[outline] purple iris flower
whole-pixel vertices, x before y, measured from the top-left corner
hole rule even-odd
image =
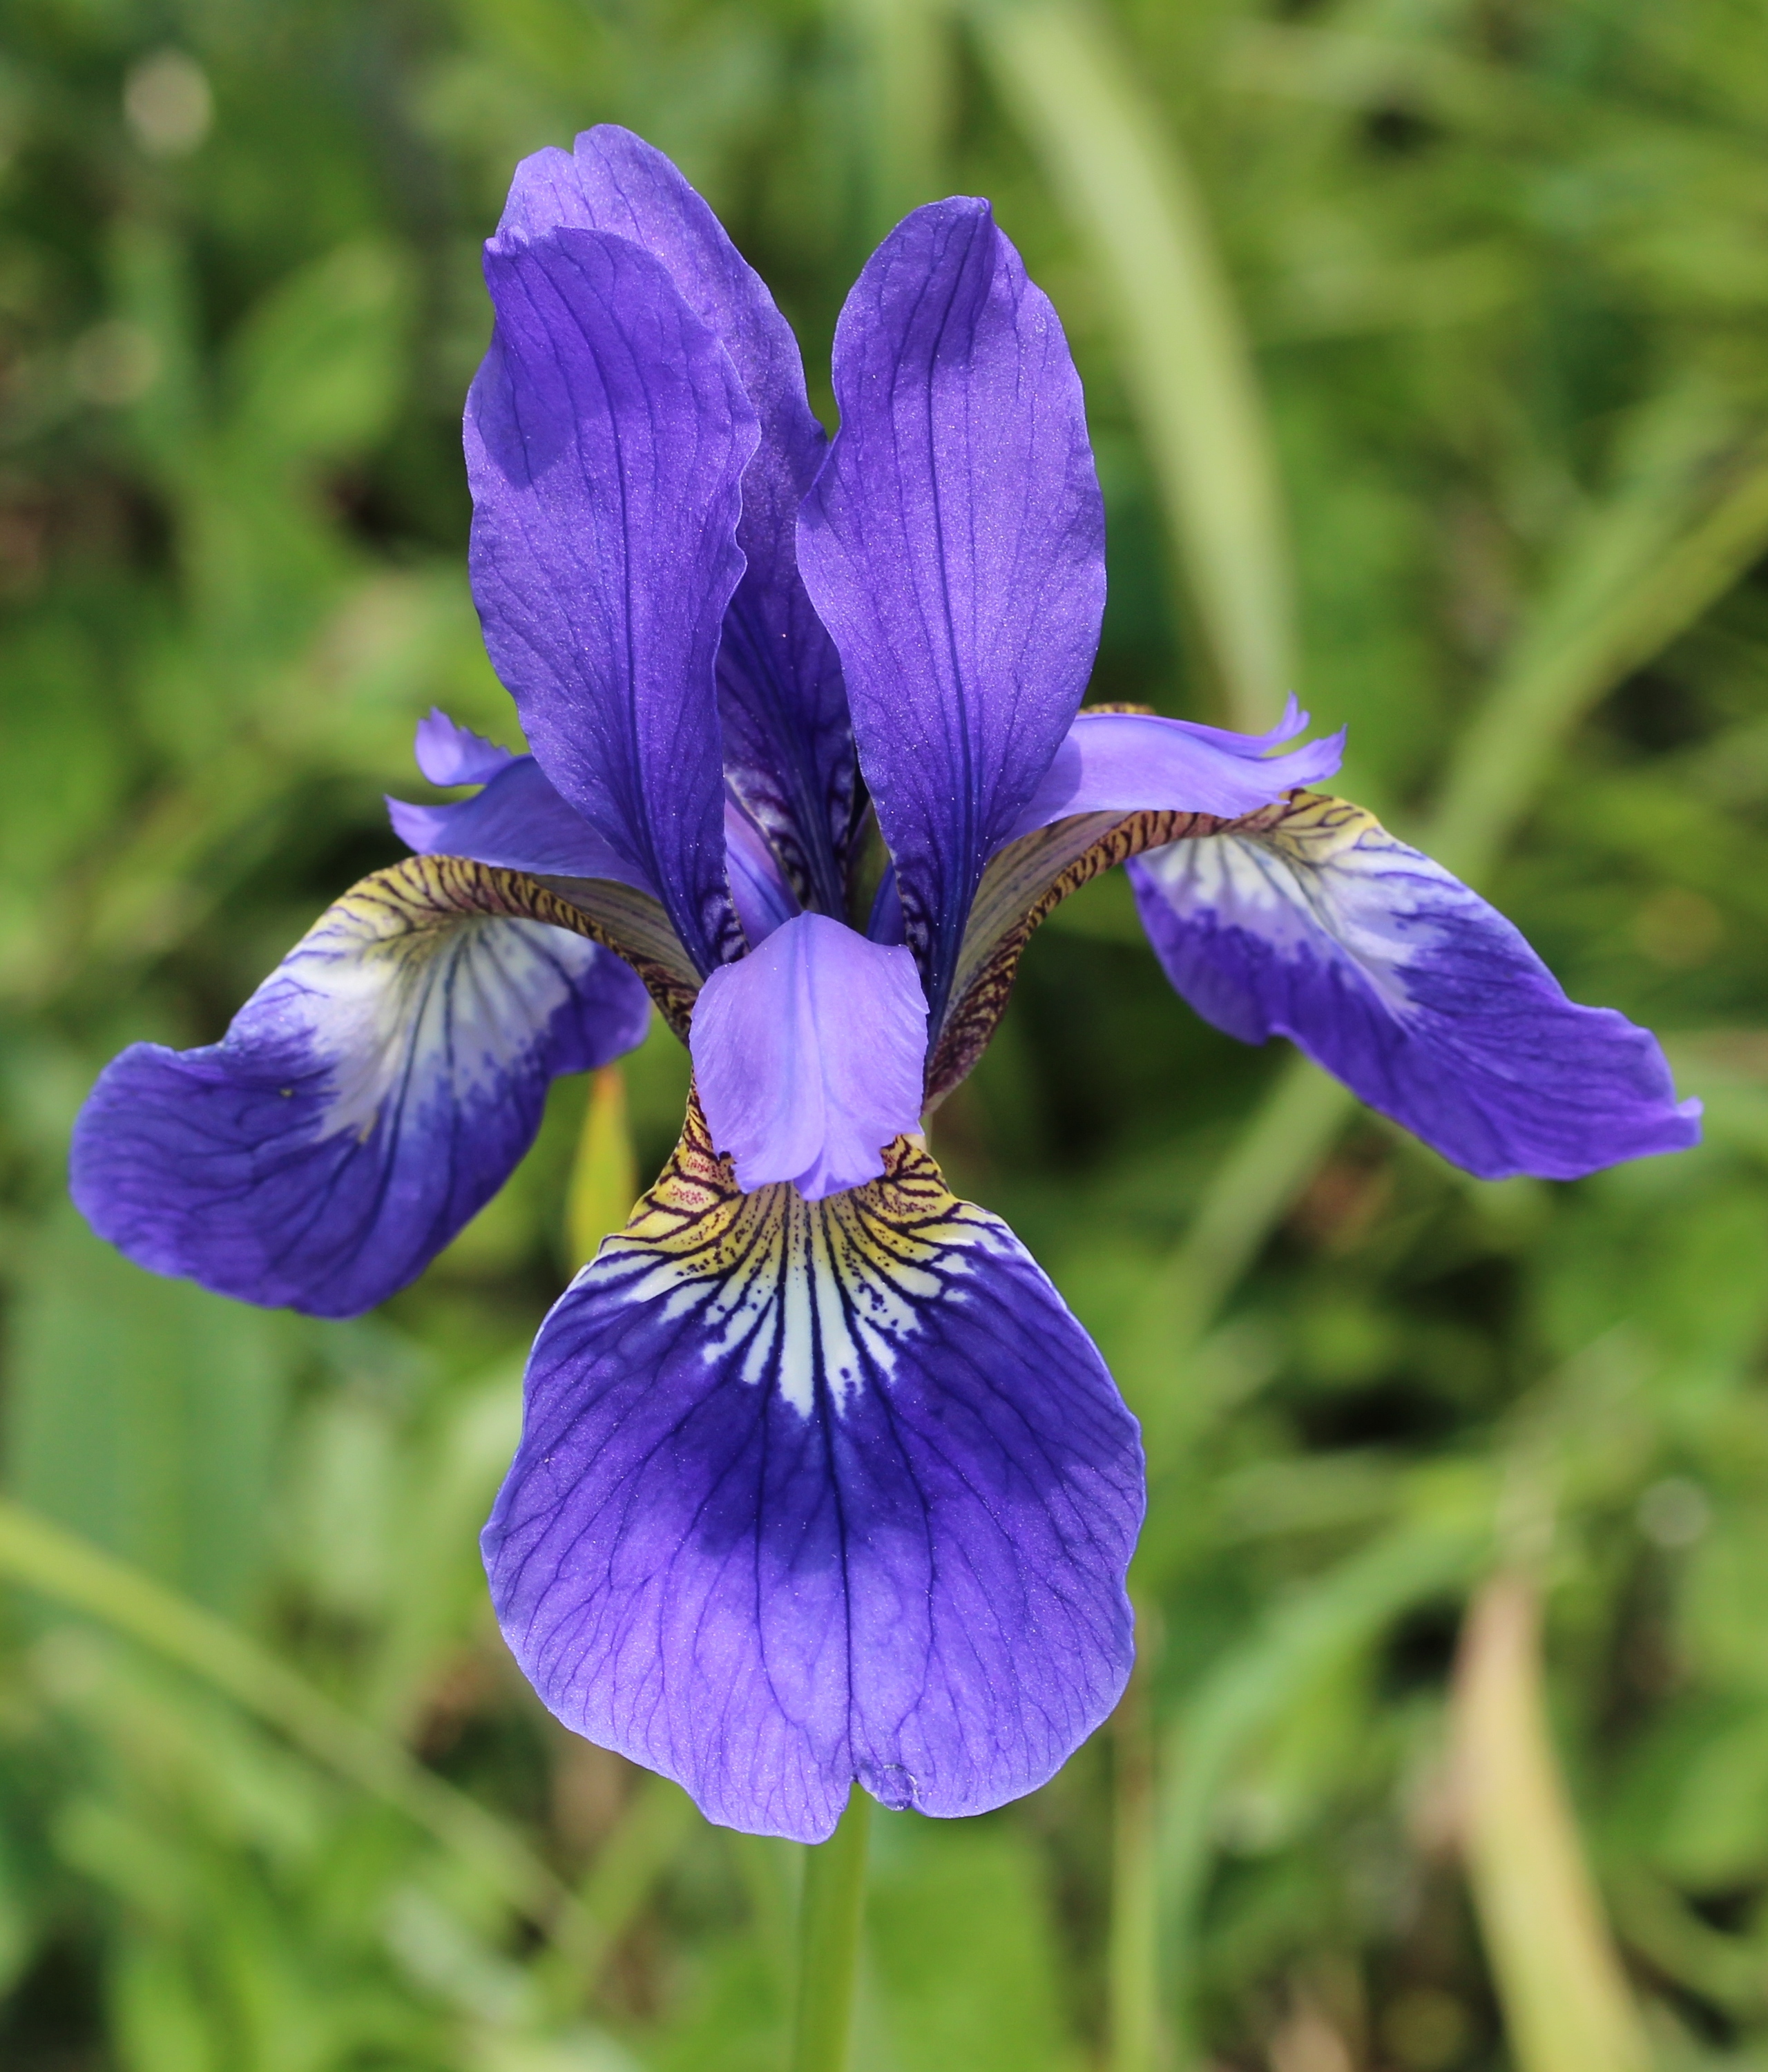
[[[812,1841],[829,1833],[855,1778],[885,1803],[948,1816],[984,1811],[1043,1782],[1115,1704],[1132,1659],[1125,1573],[1144,1504],[1138,1433],[1090,1340],[1007,1227],[948,1191],[917,1133],[985,1046],[1031,929],[1081,882],[1126,861],[1153,947],[1175,987],[1211,1022],[1251,1042],[1285,1034],[1368,1101],[1476,1174],[1565,1177],[1696,1141],[1654,1038],[1613,1012],[1574,1005],[1507,921],[1357,808],[1308,790],[1338,767],[1338,739],[1297,746],[1305,714],[1257,738],[1132,712],[1080,712],[1104,599],[1102,513],[1077,377],[1056,315],[981,200],[952,198],[907,216],[866,264],[837,331],[833,444],[810,414],[796,343],[762,283],[670,162],[624,130],[604,127],[524,162],[485,261],[496,330],[467,409],[474,585],[488,647],[532,749],[514,755],[433,714],[417,730],[420,767],[464,802],[391,808],[412,857],[347,892],[207,1049],[134,1046],[103,1073],[76,1132],[72,1190],[93,1227],[142,1264],[251,1301],[352,1314],[405,1285],[501,1184],[532,1140],[550,1078],[611,1060],[641,1040],[652,999],[692,1049],[696,1081],[680,1145],[660,1179],[556,1304],[532,1351],[523,1441],[483,1538],[493,1596],[510,1646],[549,1706],[572,1729],[680,1780],[714,1820]]]

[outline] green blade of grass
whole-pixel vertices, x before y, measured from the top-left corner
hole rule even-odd
[[[910,210],[938,198],[946,190],[943,169],[956,106],[952,72],[954,27],[946,0],[842,0],[841,10],[862,50],[860,116],[866,138],[863,162],[866,224],[874,241]]]
[[[1486,1557],[1486,1534],[1439,1519],[1401,1527],[1351,1558],[1276,1610],[1247,1644],[1231,1651],[1163,1730],[1164,1776],[1157,1830],[1161,1949],[1182,2065],[1199,2057],[1189,2033],[1190,2003],[1196,1975],[1198,1918],[1214,1851],[1215,1808],[1232,1766],[1248,1745],[1335,1661],[1373,1640],[1402,1611],[1443,1592],[1465,1587]]]
[[[981,43],[1003,98],[1029,138],[1105,290],[1124,384],[1140,424],[1164,508],[1182,593],[1189,598],[1221,703],[1232,726],[1256,731],[1273,722],[1293,680],[1292,583],[1274,461],[1246,341],[1194,181],[1177,146],[1132,76],[1109,22],[1064,0],[993,4],[983,0],[972,10]]]
[[[1575,725],[1616,683],[1698,619],[1768,545],[1768,455],[1759,446],[1743,450],[1723,473],[1720,491],[1691,519],[1686,480],[1619,496],[1585,524],[1580,541],[1451,762],[1437,813],[1423,845],[1474,878],[1487,870],[1544,779],[1554,753]],[[1298,1055],[1290,1060],[1206,1189],[1191,1224],[1154,1279],[1132,1346],[1133,1371],[1125,1376],[1130,1400],[1154,1401],[1306,1180],[1355,1102],[1349,1092]],[[1216,1698],[1215,1726],[1199,1737],[1195,1720],[1169,1738],[1162,1815],[1162,1906],[1176,2022],[1183,2028],[1195,1909],[1209,1857],[1208,1824],[1236,1705],[1257,1709],[1227,1681]],[[1259,1682],[1256,1659],[1241,1672],[1248,1692]]]
[[[568,1186],[565,1216],[568,1265],[571,1271],[594,1257],[603,1238],[623,1227],[640,1192],[622,1067],[617,1063],[602,1067],[591,1075],[582,1133]]]
[[[1465,1626],[1453,1706],[1457,1796],[1462,1844],[1482,1934],[1504,2014],[1507,2037],[1519,2072],[1647,2072],[1651,2054],[1604,1920],[1550,1737],[1541,1685],[1540,1603],[1532,1581],[1511,1572],[1492,1578],[1475,1598]]]
[[[142,1573],[14,1503],[0,1498],[0,1575],[104,1624],[219,1689],[334,1774],[395,1807],[472,1868],[518,1910],[556,1935],[568,1933],[589,1944],[596,1933],[568,1889],[516,1832],[417,1761],[406,1749],[357,1720],[247,1636]]]
[[[1675,479],[1620,497],[1586,524],[1576,553],[1455,750],[1437,807],[1421,841],[1446,865],[1475,880],[1487,874],[1546,779],[1555,754],[1573,728],[1607,692],[1661,652],[1730,589],[1768,547],[1768,442],[1758,439],[1722,457],[1717,469],[1722,487],[1689,516],[1687,481]],[[1693,455],[1688,471],[1706,472]]]

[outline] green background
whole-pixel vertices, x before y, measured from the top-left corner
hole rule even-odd
[[[0,1593],[0,2062],[23,2072],[744,2072],[781,2062],[799,1852],[708,1829],[676,1792],[557,1730],[521,1685],[491,1630],[474,1539],[513,1441],[522,1349],[571,1265],[563,1211],[585,1092],[565,1082],[512,1186],[409,1292],[350,1326],[261,1314],[134,1270],[85,1234],[62,1198],[68,1128],[99,1064],[130,1039],[206,1042],[329,898],[397,854],[379,796],[417,796],[411,728],[430,702],[513,742],[467,598],[458,410],[489,325],[476,260],[520,154],[617,119],[672,153],[776,289],[828,415],[827,347],[847,282],[901,210],[950,191],[985,193],[1060,310],[1083,373],[1109,512],[1112,595],[1093,697],[1268,725],[1287,685],[1351,742],[1343,789],[1463,871],[1519,922],[1572,993],[1655,1026],[1709,1117],[1703,1149],[1571,1186],[1470,1182],[1292,1063],[1206,1029],[1165,988],[1116,878],[1086,890],[1034,941],[998,1039],[935,1133],[953,1183],[1009,1217],[1104,1346],[1149,1433],[1153,1508],[1137,1575],[1144,1667],[1127,1711],[1033,1799],[972,1823],[878,1819],[857,2040],[863,2072],[1446,2072],[1768,2065],[1768,23],[1755,0],[1043,0],[953,7],[931,0],[9,0],[0,21],[0,1266],[6,1302]],[[685,1065],[660,1033],[626,1070],[637,1163],[654,1170],[679,1123]]]

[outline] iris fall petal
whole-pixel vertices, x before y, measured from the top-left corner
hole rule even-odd
[[[1657,1040],[1614,1011],[1573,1004],[1516,929],[1493,908],[1421,853],[1394,839],[1362,809],[1334,799],[1302,796],[1230,829],[1153,850],[1128,865],[1150,941],[1174,985],[1206,1019],[1246,1042],[1285,1034],[1372,1106],[1477,1176],[1573,1178],[1630,1157],[1686,1148],[1699,1140],[1698,1102],[1678,1102]]]
[[[1137,1429],[1092,1346],[1034,1262],[999,1219],[950,1195],[927,1155],[902,1142],[878,1182],[820,1204],[782,1187],[740,1194],[694,1119],[665,1178],[553,1309],[529,1364],[523,1442],[483,1538],[494,1600],[507,1640],[546,1703],[569,1728],[680,1780],[713,1820],[813,1842],[832,1831],[855,1778],[885,1803],[944,1816],[979,1813],[1041,1784],[1112,1708],[1129,1669],[1132,1621],[1123,1582],[1143,1505]]]
[[[75,1129],[71,1174],[73,1198],[95,1230],[141,1264],[242,1299],[335,1317],[363,1312],[411,1280],[502,1185],[532,1140],[551,1078],[604,1063],[643,1040],[650,1009],[643,985],[614,955],[563,927],[520,916],[519,903],[487,912],[487,876],[467,865],[416,858],[362,882],[333,906],[240,1011],[221,1042],[186,1053],[138,1042],[107,1067]]]

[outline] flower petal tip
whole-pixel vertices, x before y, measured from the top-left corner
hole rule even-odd
[[[433,706],[416,727],[413,755],[421,772],[428,782],[442,787],[487,783],[513,758],[513,752],[495,744],[455,722],[439,707]]]

